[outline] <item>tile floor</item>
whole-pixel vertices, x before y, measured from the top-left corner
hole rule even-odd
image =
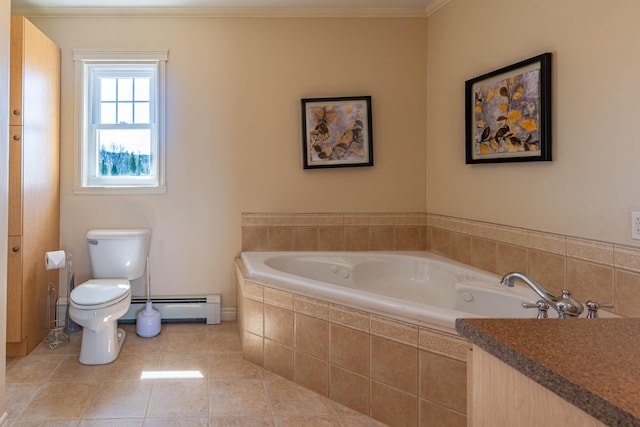
[[[384,426],[375,421],[267,371],[243,359],[236,324],[209,325],[189,323],[181,324],[162,324],[162,332],[157,337],[144,339],[136,336],[135,325],[123,325],[128,334],[119,358],[109,365],[85,366],[78,362],[81,333],[73,334],[70,341],[52,350],[42,342],[28,357],[7,359],[6,382],[6,404],[10,426],[119,426],[239,426],[338,426]],[[190,371],[200,374],[201,378],[141,379],[142,372],[168,373]]]

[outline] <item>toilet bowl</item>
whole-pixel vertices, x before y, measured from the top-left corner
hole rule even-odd
[[[126,336],[125,330],[117,328],[117,322],[128,310],[131,302],[130,281],[125,279],[91,279],[75,288],[71,295],[69,315],[77,324],[83,327],[81,349],[79,361],[83,364],[90,365],[105,364],[110,363],[117,358]]]
[[[117,322],[129,309],[131,302],[131,287],[130,280],[137,279],[143,276],[145,270],[150,240],[150,229],[99,229],[88,231],[87,236],[93,278],[77,286],[71,291],[69,305],[69,317],[83,328],[81,348],[79,359],[80,363],[88,365],[95,365],[111,363],[118,357],[126,336],[125,331],[117,328]]]

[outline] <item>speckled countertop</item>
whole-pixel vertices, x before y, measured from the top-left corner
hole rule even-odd
[[[640,426],[640,318],[609,318],[591,319],[457,319],[456,330],[473,343],[607,425],[614,426]]]

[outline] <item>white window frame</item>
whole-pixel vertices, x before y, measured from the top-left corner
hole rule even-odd
[[[73,50],[73,59],[75,63],[76,142],[75,157],[74,194],[166,194],[165,173],[165,134],[166,64],[168,57],[168,50],[134,51]],[[139,69],[153,69],[155,73],[155,84],[151,91],[152,107],[151,111],[152,121],[151,173],[150,177],[99,177],[95,163],[97,146],[90,136],[94,129],[91,116],[96,107],[97,100],[91,98],[92,86],[91,75],[93,70],[110,67],[131,68],[135,70],[137,65]]]

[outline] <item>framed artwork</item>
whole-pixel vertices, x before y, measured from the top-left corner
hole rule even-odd
[[[535,161],[551,161],[551,53],[544,54],[528,59],[467,81],[465,89],[466,164]]]
[[[321,98],[301,99],[302,115],[302,121],[303,165],[304,169],[346,167],[373,166],[371,96],[355,96],[353,97]]]

